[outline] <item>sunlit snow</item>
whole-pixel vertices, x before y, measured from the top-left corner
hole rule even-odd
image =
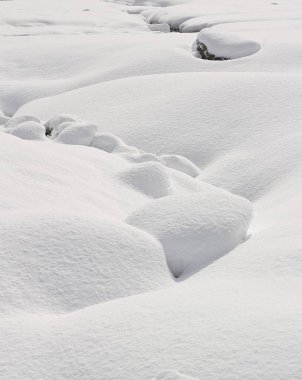
[[[302,220],[302,106],[302,1],[294,0],[0,0],[0,358],[0,380],[45,379],[126,380],[300,380],[302,376],[301,232]]]

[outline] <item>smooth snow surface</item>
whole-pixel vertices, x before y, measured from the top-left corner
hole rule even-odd
[[[75,216],[59,215],[21,213],[17,216],[13,214],[1,221],[1,258],[3,273],[1,277],[1,311],[23,310],[28,311],[45,311],[58,312],[75,310],[98,303],[155,289],[170,284],[171,280],[165,265],[161,246],[149,235],[123,224],[106,220]]]
[[[173,370],[166,370],[157,375],[156,380],[197,380],[192,377],[189,377],[181,374],[177,371]]]
[[[298,0],[13,0],[0,3],[0,380],[43,379],[138,380],[300,380],[302,376],[301,232],[302,218],[302,107],[302,2]],[[228,58],[222,61],[207,58]]]
[[[232,59],[239,58],[251,55],[257,52],[261,47],[259,43],[255,41],[245,39],[235,34],[226,34],[213,31],[209,30],[202,30],[199,34],[197,38],[197,43],[203,43],[207,48],[208,52],[218,57],[224,57],[228,59]]]
[[[26,121],[22,123],[21,123],[14,127],[8,127],[8,133],[19,137],[28,140],[44,140],[46,139],[45,134],[45,127],[41,124],[37,122],[33,121]]]
[[[226,253],[245,240],[247,232],[252,216],[252,205],[243,198],[225,192],[210,188],[208,193],[204,192],[197,194],[182,195],[165,197],[160,200],[151,202],[141,209],[136,211],[128,217],[127,222],[154,235],[161,242],[167,257],[167,262],[173,274],[177,277],[187,272],[206,265]]]

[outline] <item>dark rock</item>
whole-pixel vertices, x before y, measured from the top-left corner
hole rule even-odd
[[[200,55],[202,59],[216,61],[221,61],[228,60],[231,58],[221,57],[215,56],[215,55],[210,53],[208,50],[207,46],[201,42],[197,41],[196,44],[196,48]]]

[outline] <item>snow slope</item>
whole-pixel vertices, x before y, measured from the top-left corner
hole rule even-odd
[[[301,108],[302,10],[301,1],[144,0],[125,1],[67,0],[0,0],[0,166],[1,170],[0,193],[0,379],[203,380],[297,380],[302,377],[301,284],[302,160],[301,137]],[[209,53],[234,59],[219,61],[204,60],[197,49],[198,42],[204,43]],[[167,34],[169,27],[184,32]],[[148,23],[160,24],[149,28]]]
[[[39,100],[28,104],[19,110],[17,114],[32,113],[46,119],[56,112],[65,110],[72,113],[78,110],[78,115],[85,119],[89,118],[103,126],[105,130],[121,136],[126,142],[148,151],[159,153],[180,154],[188,158],[202,168],[201,177],[205,180],[253,200],[265,194],[281,176],[286,176],[300,168],[301,152],[299,140],[301,136],[300,122],[302,115],[300,104],[302,83],[301,74],[253,73],[183,73],[157,76],[147,76],[114,81],[88,87],[52,98]],[[290,98],[291,102],[285,102],[284,98]],[[279,148],[281,141],[285,149]],[[87,104],[83,99],[91,99]]]

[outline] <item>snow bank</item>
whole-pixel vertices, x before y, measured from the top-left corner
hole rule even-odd
[[[45,36],[49,35],[84,34],[114,33],[119,32],[119,33],[133,31],[149,31],[142,19],[133,17],[122,11],[122,9],[102,1],[92,0],[51,0],[50,2],[43,0],[38,1],[34,0],[24,2],[19,0],[11,2],[9,1],[1,3],[2,12],[0,16],[0,34],[6,36],[34,36],[41,35]]]
[[[4,171],[0,184],[0,207],[1,211],[39,210],[47,213],[51,207],[52,212],[65,213],[74,213],[82,215],[95,215],[112,218],[121,221],[133,210],[144,203],[149,198],[120,182],[119,173],[127,168],[129,163],[116,155],[112,155],[97,149],[78,145],[71,145],[50,143],[42,143],[34,141],[26,141],[6,133],[0,133],[0,159],[3,164]]]
[[[170,31],[170,26],[166,23],[162,23],[164,24],[148,24],[148,28],[152,31],[155,31],[165,33],[169,33]]]
[[[40,141],[46,140],[46,136],[45,135],[46,131],[44,126],[41,124],[37,122],[33,121],[26,121],[22,123],[21,123],[14,127],[9,128],[7,131],[9,133],[25,140],[42,140]]]
[[[76,121],[81,121],[76,117],[71,115],[65,114],[61,114],[53,117],[46,122],[44,124],[46,128],[48,136],[49,134],[53,138],[55,138],[60,133],[68,126],[72,123]]]
[[[10,129],[8,128],[13,128],[17,126],[22,123],[29,121],[34,121],[32,122],[40,123],[40,119],[35,116],[31,115],[21,115],[19,116],[15,116],[8,119],[5,125],[5,128]]]
[[[148,162],[144,163],[138,164],[120,174],[121,179],[130,186],[151,197],[156,198],[160,198],[170,194],[171,190],[169,175],[166,171],[163,165],[155,162]]]
[[[252,218],[252,206],[247,200],[224,191],[220,191],[213,188],[212,192],[166,197],[149,203],[129,216],[126,221],[130,224],[147,231],[156,237],[163,245],[169,267],[174,276],[178,277],[185,273],[193,272],[225,254],[246,239],[248,228]]]
[[[260,51],[261,46],[258,42],[250,40],[246,38],[239,35],[228,33],[227,34],[219,32],[210,29],[208,30],[202,30],[198,35],[196,42],[196,48],[200,55],[202,59],[217,60],[235,59],[255,54],[259,49]]]
[[[0,133],[0,238],[12,248],[19,248],[4,255],[1,247],[0,297],[6,295],[0,320],[0,346],[1,376],[5,379],[43,378],[151,380],[169,367],[199,379],[283,380],[290,377],[301,380],[301,250],[302,200],[301,69],[302,43],[297,36],[301,35],[301,1],[227,0],[134,0],[135,4],[168,6],[145,9],[147,20],[140,15],[130,15],[115,1],[110,4],[97,0],[0,0],[0,77],[1,82],[0,107],[6,115],[34,115],[44,121],[61,113],[75,114],[100,126],[92,141],[99,149],[81,145],[57,144],[48,136],[48,143],[20,139],[10,134]],[[144,264],[149,245],[163,252],[155,237],[138,238],[142,247],[136,246],[136,237],[143,232],[121,223],[132,213],[149,207],[150,196],[122,178],[121,174],[131,172],[140,161],[164,163],[161,155],[184,155],[201,169],[197,178],[168,166],[164,169],[169,178],[172,193],[154,202],[164,201],[206,194],[216,192],[202,181],[207,181],[253,200],[256,215],[250,228],[251,238],[185,281],[171,282],[164,258],[161,265],[153,264],[152,258]],[[152,23],[167,22],[174,29],[209,27],[225,36],[230,32],[252,41],[261,41],[261,51],[244,59],[228,60],[218,64],[193,57],[191,47],[196,37],[191,34],[150,32],[147,21]],[[109,274],[105,281],[99,245],[106,251],[131,240],[126,258],[122,247],[110,262],[107,253],[104,267]],[[179,206],[166,207],[163,220],[181,215]],[[103,288],[108,295],[122,297],[124,288],[131,296],[103,302]],[[62,248],[49,252],[46,242],[53,248],[60,242],[75,251],[75,256]],[[134,282],[139,278],[146,287],[141,295],[136,293],[140,286]],[[76,120],[70,120],[60,124],[59,134]],[[107,246],[97,243],[106,231],[105,242],[112,237]],[[7,122],[7,116],[0,116],[1,130],[10,131],[2,125]],[[165,371],[161,376],[181,376],[174,371]],[[184,220],[176,222],[182,232],[186,226]],[[140,262],[132,255],[140,248]],[[192,221],[183,210],[189,228]],[[123,262],[128,276],[123,280]],[[229,213],[236,218],[237,206]],[[49,272],[59,285],[56,290]],[[199,202],[196,211],[198,225],[200,206]],[[182,160],[181,170],[189,169]],[[129,274],[133,264],[135,276]],[[120,276],[114,283],[114,272]],[[258,21],[250,21],[256,15]]]
[[[176,155],[161,155],[160,158],[165,164],[168,167],[172,168],[176,170],[181,171],[192,177],[197,177],[200,173],[199,168],[195,165],[189,160],[182,156]]]
[[[140,149],[139,149],[132,147],[132,149],[130,149],[124,153],[122,153],[122,156],[126,158],[128,161],[136,163],[142,163],[151,161],[156,162],[160,162],[160,158],[155,154],[151,153],[147,153]]]
[[[0,279],[1,295],[0,309],[9,311],[21,309],[25,311],[45,311],[60,312],[74,310],[98,303],[147,291],[170,285],[171,281],[165,262],[164,254],[160,245],[150,235],[128,225],[104,219],[93,218],[62,214],[21,214],[15,215],[8,215],[0,220],[1,262],[3,271]]]
[[[239,2],[235,0],[229,1],[227,3],[217,0],[211,2],[198,0],[178,1],[166,2],[167,7],[154,7],[142,11],[142,13],[149,23],[168,23],[172,29],[185,33],[197,32],[204,28],[223,23],[234,23],[244,21],[257,21],[261,20],[265,21],[276,20],[295,20],[302,17],[302,9],[301,5],[294,1],[289,1],[285,4],[276,7],[273,3],[265,3],[261,0],[255,1],[248,0],[243,2]]]
[[[98,129],[98,127],[96,124],[81,122],[73,122],[69,123],[55,139],[54,141],[60,143],[78,145],[84,145],[88,146],[93,142],[94,136]]]
[[[121,139],[114,135],[109,133],[97,133],[94,137],[91,146],[105,151],[109,153],[111,153],[119,149],[120,150],[127,147]]]
[[[180,32],[185,33],[189,33],[198,32],[206,28],[210,28],[214,26],[224,25],[229,24],[233,25],[237,23],[245,23],[260,22],[260,21],[268,23],[268,24],[273,21],[277,24],[285,21],[283,20],[292,20],[293,23],[298,19],[302,17],[302,12],[275,12],[271,10],[267,12],[250,12],[245,14],[243,13],[216,14],[204,15],[200,17],[194,17],[190,19],[179,25]]]
[[[39,120],[35,117],[30,115],[23,115],[10,118],[4,127],[3,131],[21,138],[25,140],[42,140],[46,141],[46,135],[51,142],[72,145],[77,145],[90,146],[102,150],[106,152],[115,154],[132,163],[143,164],[132,167],[120,176],[126,183],[142,193],[157,198],[166,195],[170,193],[170,179],[164,167],[171,168],[184,173],[192,177],[197,177],[200,173],[199,169],[189,160],[184,157],[177,155],[164,155],[158,156],[152,153],[148,153],[126,144],[118,137],[110,133],[101,133],[98,125],[81,121],[77,117],[66,114],[61,114],[53,117],[46,122],[43,125],[33,120]],[[158,163],[152,166],[151,162]],[[149,161],[150,165],[143,163],[148,163]]]
[[[34,113],[43,120],[62,111],[78,114],[82,119],[91,120],[102,127],[107,132],[117,135],[129,144],[145,151],[157,154],[175,154],[184,156],[202,169],[201,178],[206,181],[252,200],[257,199],[268,191],[276,179],[286,176],[301,164],[301,150],[298,141],[301,132],[299,127],[302,116],[301,104],[301,76],[290,72],[285,75],[270,73],[218,72],[206,72],[204,73],[184,73],[130,78],[99,84],[46,99],[37,100],[24,106],[19,112],[21,114]],[[255,66],[264,69],[263,56],[265,48],[259,54],[255,54],[249,59],[229,60],[216,65],[209,61],[195,59],[201,66],[220,70],[227,65],[233,69],[250,66],[252,71]],[[280,142],[287,145],[286,149],[280,150]],[[284,102],[284,97],[290,98],[291,102]],[[299,65],[294,63],[295,70],[299,70]],[[133,96],[142,92],[145,96]],[[85,99],[90,99],[89,103],[85,103]],[[267,102],[268,95],[272,101]],[[283,70],[281,66],[275,70]],[[281,58],[275,61],[280,63]],[[119,99],[118,103],[113,99]]]

